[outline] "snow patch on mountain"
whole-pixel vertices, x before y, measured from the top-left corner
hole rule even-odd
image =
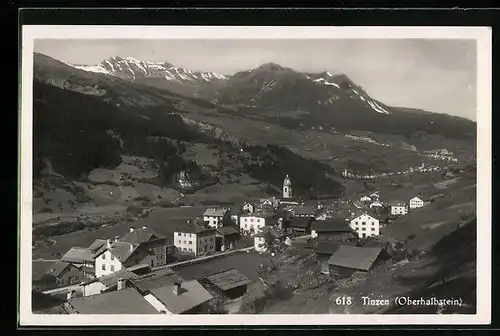
[[[73,67],[82,70],[90,72],[101,73],[129,80],[134,80],[138,78],[163,78],[170,81],[187,82],[198,82],[196,81],[211,82],[217,80],[224,80],[228,78],[224,75],[210,72],[194,72],[183,68],[177,67],[165,62],[156,62],[142,61],[132,57],[112,57],[96,65],[81,65],[67,64]]]

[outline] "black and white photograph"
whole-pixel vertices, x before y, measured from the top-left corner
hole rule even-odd
[[[491,288],[491,31],[480,27],[247,27],[24,26],[23,30],[21,119],[21,249],[20,256],[21,323],[42,325],[289,324],[434,324],[489,323]]]

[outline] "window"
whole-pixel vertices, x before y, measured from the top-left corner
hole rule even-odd
[[[186,237],[186,233],[184,233],[184,237]]]
[[[102,266],[102,270],[105,271],[106,270],[106,266],[104,263]]]
[[[189,241],[189,244],[192,245],[192,241]]]
[[[191,248],[188,250],[191,252],[193,252],[193,249]]]
[[[358,221],[355,221],[355,225],[358,225]]]
[[[251,217],[250,222],[252,222],[253,224],[254,219],[252,218]]]
[[[111,272],[114,272],[115,270],[115,269],[114,265],[109,266],[111,267]]]
[[[375,228],[371,228],[371,231],[375,231]]]
[[[114,260],[114,256],[112,254],[110,257],[111,260]]]
[[[177,242],[180,244],[182,244],[182,241],[180,240]]]
[[[178,236],[182,236],[182,233],[178,232],[180,233],[177,233]]]
[[[366,222],[364,221],[363,220],[362,225],[366,225]]]
[[[186,241],[184,239],[184,244],[186,244]]]
[[[102,254],[102,259],[105,259],[105,254]]]

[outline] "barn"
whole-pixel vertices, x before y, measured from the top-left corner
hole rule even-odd
[[[242,296],[246,293],[247,285],[251,282],[247,277],[235,269],[230,269],[225,271],[214,274],[208,276],[204,279],[203,283],[209,286],[220,294],[226,297],[231,298],[236,298]]]
[[[367,272],[376,264],[380,261],[382,261],[382,249],[378,247],[377,248],[369,247],[359,247],[347,245],[340,245],[336,252],[332,254],[332,255],[328,261],[328,266],[330,276],[337,278],[346,278],[351,276],[355,272],[361,271],[362,272]]]

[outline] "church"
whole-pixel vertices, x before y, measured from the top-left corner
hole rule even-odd
[[[301,203],[299,199],[295,198],[292,197],[293,193],[292,192],[293,188],[292,187],[292,181],[288,174],[285,177],[283,184],[283,191],[282,196],[279,201],[280,204],[297,205]]]

